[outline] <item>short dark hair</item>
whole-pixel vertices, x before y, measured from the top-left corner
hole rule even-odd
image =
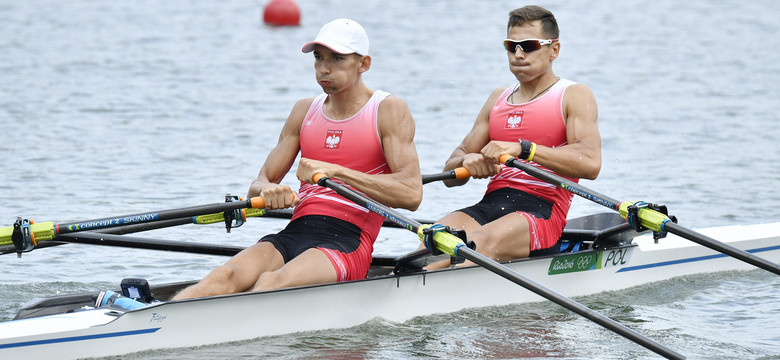
[[[559,38],[559,30],[557,22],[552,12],[542,7],[534,5],[529,5],[510,11],[509,14],[509,18],[507,28],[507,32],[511,27],[521,25],[528,22],[540,20],[542,25],[542,30],[545,36],[552,38]]]

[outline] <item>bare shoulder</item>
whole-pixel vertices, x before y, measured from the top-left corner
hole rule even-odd
[[[288,136],[292,136],[299,133],[304,119],[309,109],[315,98],[311,97],[298,100],[294,105],[284,124],[282,131],[282,135]]]
[[[294,105],[287,120],[288,123],[301,123],[305,117],[315,98],[313,97],[299,99]]]
[[[377,117],[379,122],[380,127],[388,125],[395,125],[409,121],[413,122],[409,107],[403,99],[397,96],[389,95],[383,99],[379,105]]]
[[[496,98],[502,94],[502,93],[508,89],[510,88],[508,87],[497,87],[499,88],[495,88],[491,93],[490,97],[492,98]]]
[[[386,97],[380,102],[379,108],[380,116],[384,112],[408,112],[409,108],[406,102],[401,98],[397,96],[391,94]]]
[[[509,87],[500,87],[493,90],[483,105],[476,119],[476,123],[484,122],[488,122],[488,117],[493,107],[497,102],[499,98]]]
[[[392,95],[388,95],[379,105],[377,116],[377,125],[381,137],[390,136],[400,136],[404,138],[414,137],[415,124],[409,108],[406,102],[400,97]]]
[[[585,85],[580,83],[577,83],[572,85],[567,88],[564,94],[564,101],[572,101],[572,100],[576,102],[581,101],[594,101],[595,103],[595,98],[590,88]]]
[[[510,88],[508,87],[501,87],[494,89],[491,93],[486,103],[486,104],[490,104],[491,107],[506,90]]]
[[[307,98],[299,99],[294,105],[291,114],[294,113],[303,112],[303,116],[305,114],[311,106],[315,98],[316,97],[309,97]]]

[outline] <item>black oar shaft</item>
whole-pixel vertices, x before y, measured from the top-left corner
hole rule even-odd
[[[127,234],[164,228],[194,223],[192,217],[184,217],[184,218],[159,221],[148,223],[142,223],[122,226],[111,228],[95,230],[94,233],[109,234]],[[270,210],[265,213],[263,217],[291,219],[293,214],[292,210],[288,209],[282,210]],[[36,249],[40,248],[56,246],[77,242],[71,239],[60,242],[55,240],[40,242],[36,245]],[[0,246],[0,255],[16,253],[16,248],[12,245]],[[387,227],[404,228],[400,225],[386,219],[382,226]],[[432,223],[434,220],[416,220],[421,223]],[[101,245],[110,245],[102,242],[90,242],[90,244]],[[214,254],[217,255],[232,255],[227,253]],[[180,252],[190,252],[184,249]],[[212,254],[209,252],[203,252],[207,254]],[[74,233],[64,235],[73,235]],[[134,246],[125,246],[129,248]],[[162,250],[170,250],[168,249],[159,249]]]
[[[444,172],[435,174],[426,174],[422,175],[422,183],[425,184],[435,181],[454,179],[454,174],[453,170],[448,172]]]
[[[74,234],[65,234],[57,237],[58,241],[73,243],[88,244],[154,250],[159,250],[200,254],[232,256],[244,249],[243,247],[233,246],[192,243],[181,241],[174,241],[155,239],[142,238],[91,232],[81,232]]]
[[[681,226],[671,221],[666,221],[661,224],[654,224],[661,226],[663,230],[669,232],[717,251],[733,257],[770,272],[780,275],[780,266],[767,260],[751,254],[745,251],[708,237]],[[500,158],[507,166],[511,166],[522,170],[530,175],[562,188],[582,197],[620,212],[620,201],[608,197],[553,173],[539,169],[531,165],[522,162],[508,155],[505,155]]]
[[[481,254],[467,247],[462,247],[458,249],[458,254],[471,261],[486,268],[499,275],[559,305],[584,317],[622,336],[639,344],[652,351],[669,359],[683,359],[686,357],[674,351],[607,317],[583,305],[541,285],[535,282]]]
[[[520,275],[509,268],[490,259],[465,246],[457,247],[457,253],[491,271],[516,283],[589,319],[657,353],[670,359],[684,359],[685,357],[638,333],[605,316],[598,314],[586,307]],[[368,198],[357,192],[333,181],[326,177],[319,174],[313,178],[319,185],[330,188],[340,195],[356,203],[365,207],[369,210],[403,226],[409,230],[417,233],[422,224],[406,217],[386,206]]]
[[[62,234],[123,226],[133,224],[145,223],[203,215],[252,207],[250,199],[243,201],[220,203],[177,209],[135,214],[115,217],[105,218],[62,224],[57,224],[57,233]]]
[[[699,233],[686,228],[672,222],[667,222],[663,228],[669,232],[709,248],[771,272],[780,275],[780,265],[774,263],[763,258],[759,257],[747,252]]]
[[[318,185],[330,188],[340,195],[397,224],[400,226],[416,233],[419,228],[422,224],[416,220],[405,217],[396,211],[386,206],[364,196],[359,193],[328,178],[323,176],[316,179]]]
[[[172,219],[147,223],[142,223],[97,230],[95,232],[99,233],[120,235],[153,230],[193,223],[192,217],[184,217],[186,218]]]
[[[465,167],[460,167],[455,169],[434,174],[422,174],[422,183],[425,184],[435,181],[457,179],[464,179],[470,177],[470,173]]]
[[[620,201],[591,190],[570,180],[553,173],[540,169],[528,164],[521,162],[514,158],[510,158],[504,163],[508,166],[511,166],[522,170],[530,175],[556,186],[560,187],[582,197],[614,210],[619,211]]]

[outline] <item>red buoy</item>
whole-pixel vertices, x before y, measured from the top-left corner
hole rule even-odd
[[[263,18],[266,24],[276,26],[298,26],[300,23],[300,11],[298,6],[294,0],[272,0],[265,6]]]

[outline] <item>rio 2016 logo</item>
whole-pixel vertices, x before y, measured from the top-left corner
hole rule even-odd
[[[549,275],[586,271],[614,267],[622,267],[628,263],[633,251],[633,247],[622,248],[595,252],[591,251],[587,251],[580,253],[569,254],[558,256],[552,259],[548,271]]]

